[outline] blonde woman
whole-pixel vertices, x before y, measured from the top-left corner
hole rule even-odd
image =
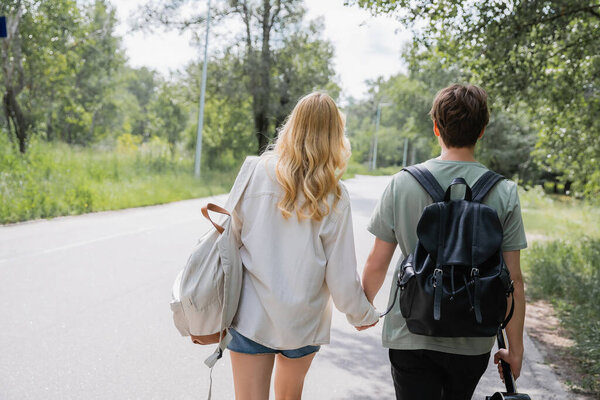
[[[365,297],[357,274],[349,196],[340,179],[350,154],[349,144],[344,135],[344,121],[334,101],[325,93],[311,93],[300,100],[279,133],[274,149],[262,156],[242,199],[234,211],[234,228],[241,241],[241,256],[244,266],[243,284],[239,308],[231,329],[233,339],[229,345],[237,400],[261,400],[269,398],[271,376],[275,365],[274,389],[276,399],[300,399],[306,374],[320,345],[329,343],[332,307],[330,299],[355,327],[365,327],[378,322],[378,314]]]

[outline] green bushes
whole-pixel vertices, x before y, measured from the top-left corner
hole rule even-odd
[[[574,243],[561,240],[534,244],[531,249],[525,252],[524,265],[528,283],[528,292],[535,298],[544,298],[552,302],[559,314],[562,323],[571,333],[576,343],[573,349],[574,354],[580,361],[582,369],[585,373],[584,387],[593,391],[600,392],[600,239],[583,238]]]
[[[236,171],[222,172],[203,171],[202,180],[193,178],[193,158],[171,153],[167,142],[153,137],[148,143],[127,143],[127,138],[118,142],[117,151],[111,148],[82,148],[59,143],[33,142],[25,155],[17,153],[5,135],[0,135],[0,223],[9,223],[40,218],[157,204],[227,192],[234,180]]]

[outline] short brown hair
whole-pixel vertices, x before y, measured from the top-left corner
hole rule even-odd
[[[432,120],[436,121],[440,135],[446,146],[458,148],[463,147],[471,147],[475,145],[481,132],[489,122],[489,113],[487,105],[487,93],[481,88],[474,85],[466,85],[454,84],[445,88],[438,92],[434,100],[430,115]]]

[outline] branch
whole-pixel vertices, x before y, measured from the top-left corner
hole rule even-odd
[[[542,23],[550,22],[579,12],[585,12],[590,13],[595,16],[600,18],[600,14],[599,14],[593,10],[600,7],[600,5],[596,5],[594,6],[590,6],[571,10],[567,12],[562,12],[559,14],[546,18],[542,18],[535,20],[530,23],[525,25],[527,27],[533,26]]]
[[[269,27],[269,31],[271,30],[277,17],[281,10],[281,0],[277,0],[276,2],[276,6],[275,11],[274,11],[269,24],[268,27]]]

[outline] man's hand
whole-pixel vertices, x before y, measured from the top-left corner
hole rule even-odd
[[[358,331],[362,331],[372,327],[376,325],[379,321],[376,321],[376,322],[370,325],[363,326],[359,326],[355,327],[357,330]]]
[[[515,380],[519,377],[522,366],[523,357],[522,352],[520,355],[512,353],[505,349],[501,349],[494,354],[494,364],[497,364],[498,369],[500,377],[504,383],[504,378],[502,368],[500,362],[502,360],[509,364],[514,378]]]

